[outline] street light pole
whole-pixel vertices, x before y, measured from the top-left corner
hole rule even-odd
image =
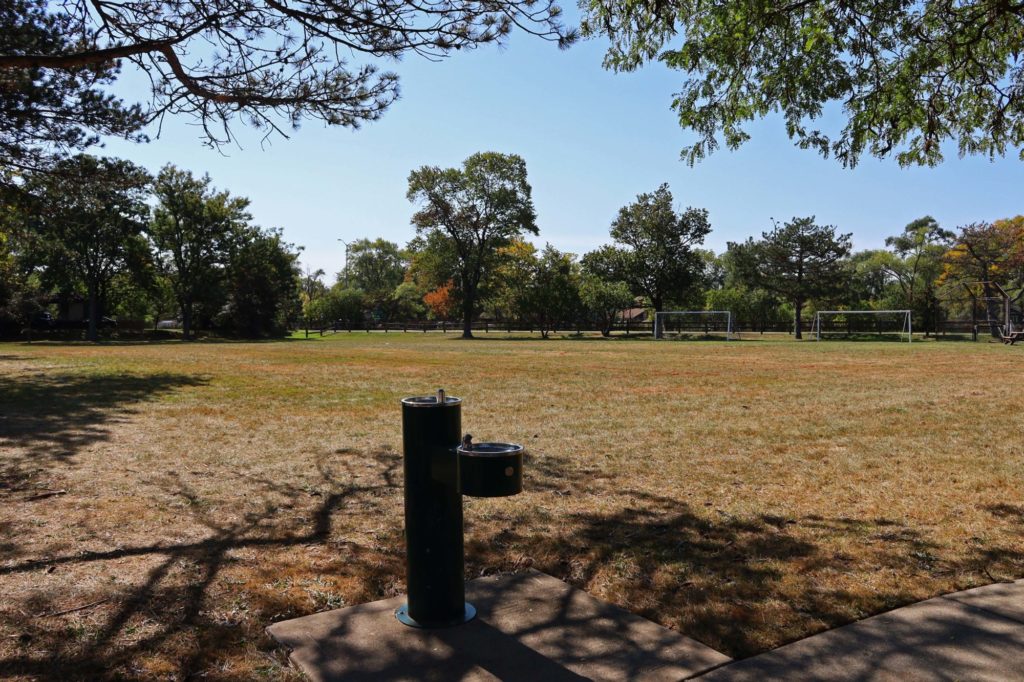
[[[349,286],[349,262],[350,242],[340,238],[336,241],[338,241],[344,244],[345,248],[345,258],[343,268],[344,283],[346,288]]]

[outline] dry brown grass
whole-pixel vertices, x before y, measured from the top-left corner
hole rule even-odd
[[[749,655],[830,627],[940,593],[1024,575],[1024,464],[1019,401],[1020,349],[988,344],[809,343],[485,340],[466,342],[436,334],[341,335],[320,341],[245,344],[67,345],[0,345],[0,677],[46,678],[287,679],[294,676],[261,631],[279,619],[395,595],[403,590],[399,397],[443,387],[465,398],[464,427],[478,438],[521,441],[529,447],[526,494],[503,500],[466,500],[468,577],[533,566],[735,656]],[[45,489],[66,493],[31,500]]]

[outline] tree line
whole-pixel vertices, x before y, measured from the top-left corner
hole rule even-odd
[[[96,340],[109,317],[156,322],[165,317],[180,320],[184,338],[192,338],[199,328],[242,337],[281,335],[294,325],[301,311],[298,283],[298,249],[284,240],[281,229],[265,229],[253,223],[248,200],[214,188],[211,179],[168,165],[153,177],[144,169],[128,161],[81,154],[58,160],[44,169],[20,174],[21,183],[3,193],[3,212],[0,216],[0,332],[11,336],[26,328],[47,326],[49,311],[79,299],[84,302],[87,339]]]
[[[531,201],[480,203],[471,197],[527,198],[525,176],[494,155],[457,169],[422,168],[410,178],[409,197],[418,203],[416,242],[402,249],[405,271],[395,302],[346,283],[314,306],[314,283],[289,284],[297,250],[276,231],[255,227],[235,198],[220,206],[208,179],[192,179],[202,200],[166,204],[130,163],[75,156],[110,135],[144,143],[147,127],[169,115],[187,117],[211,147],[234,140],[236,121],[273,135],[311,120],[352,129],[381,117],[398,98],[398,76],[379,67],[388,60],[414,54],[433,59],[508,39],[513,30],[569,48],[580,35],[607,37],[606,69],[630,71],[655,58],[682,74],[674,106],[682,126],[697,133],[697,142],[682,153],[691,164],[724,145],[736,149],[749,138],[745,124],[778,110],[795,144],[853,167],[864,155],[895,158],[901,165],[938,163],[952,142],[960,153],[998,157],[1024,144],[1021,5],[1010,2],[927,0],[918,4],[816,1],[742,6],[677,0],[659,3],[583,2],[579,30],[565,23],[555,0],[458,0],[437,5],[381,0],[353,4],[309,0],[299,9],[285,4],[219,0],[197,3],[13,0],[0,7],[0,333],[8,334],[54,296],[85,296],[93,339],[104,314],[157,317],[174,307],[189,337],[195,326],[251,335],[278,333],[300,314],[294,293],[301,290],[308,313],[382,316],[407,304],[406,313],[460,315],[466,328],[483,311],[552,317],[560,306],[598,320],[628,293],[654,309],[706,305],[741,310],[741,320],[788,315],[798,334],[801,314],[820,303],[911,307],[930,329],[960,305],[938,295],[971,280],[1009,286],[1019,303],[1020,218],[965,226],[952,233],[929,228],[930,219],[893,236],[884,253],[851,253],[849,239],[810,218],[794,218],[713,258],[701,248],[707,215],[698,210],[681,211],[669,221],[660,187],[620,214],[613,226],[613,245],[577,259],[547,247],[538,255],[512,242],[537,233]],[[147,75],[150,86],[136,102],[126,102],[113,91],[125,65]],[[980,284],[972,294],[994,326],[996,284]],[[837,131],[817,124],[828,103],[843,102]],[[498,275],[534,282],[510,295]],[[104,202],[117,208],[117,219],[89,220]],[[573,280],[572,294],[537,283]],[[657,234],[675,220],[685,234]],[[504,173],[501,187],[480,186]]]
[[[1015,307],[1024,295],[1024,218],[1020,217],[947,229],[925,216],[887,238],[885,248],[854,252],[850,235],[808,217],[795,217],[716,254],[703,245],[712,228],[706,209],[678,206],[667,183],[620,208],[609,227],[610,243],[578,257],[547,244],[540,249],[528,240],[539,235],[525,160],[515,154],[475,153],[456,168],[422,167],[410,172],[407,191],[416,235],[404,246],[384,239],[360,239],[349,244],[344,265],[330,284],[322,270],[299,272],[300,248],[285,241],[281,229],[265,229],[253,224],[246,199],[215,188],[209,178],[167,165],[155,177],[128,161],[79,155],[63,158],[44,171],[25,173],[16,191],[6,191],[0,228],[0,324],[7,335],[31,325],[36,314],[76,297],[86,302],[87,338],[96,339],[107,315],[155,323],[166,316],[179,321],[186,340],[200,330],[247,337],[282,335],[302,324],[360,327],[366,324],[428,320],[459,320],[466,338],[479,318],[538,329],[543,336],[566,326],[594,328],[609,336],[624,310],[731,310],[738,325],[748,329],[777,329],[787,324],[800,339],[805,318],[815,309],[911,309],[917,330],[934,333],[945,318],[963,316],[968,299],[981,301],[984,318],[995,334],[1003,313],[996,301],[999,288],[1012,293]]]
[[[417,209],[412,219],[417,235],[403,247],[383,239],[363,239],[350,244],[346,265],[329,288],[321,271],[304,273],[303,306],[308,319],[352,325],[428,319],[461,320],[464,337],[472,337],[472,323],[480,316],[537,328],[544,336],[561,324],[594,326],[608,336],[624,308],[643,307],[653,310],[730,310],[745,328],[775,329],[787,323],[799,339],[805,317],[815,309],[911,309],[918,329],[933,334],[945,318],[963,316],[971,297],[983,302],[984,319],[995,331],[1001,313],[993,303],[1000,287],[1012,293],[1015,307],[1024,295],[1024,216],[946,230],[929,216],[914,221],[888,238],[884,249],[853,251],[850,234],[840,233],[835,226],[818,224],[812,215],[775,223],[759,237],[729,244],[724,253],[716,254],[702,246],[711,229],[706,209],[676,207],[669,185],[663,185],[621,208],[609,227],[611,243],[577,257],[548,244],[539,250],[527,238],[539,235],[524,159],[514,155],[480,153],[467,158],[460,168],[423,167],[410,173],[407,196]]]

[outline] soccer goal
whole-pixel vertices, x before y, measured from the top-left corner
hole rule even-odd
[[[905,335],[907,343],[912,340],[912,323],[910,310],[844,310],[842,311],[818,311],[815,315],[812,331],[817,341],[829,337],[844,336],[849,337],[874,335],[879,336],[897,334],[901,341]]]
[[[654,338],[679,338],[698,335],[708,337],[715,336],[724,337],[727,341],[733,338],[732,316],[730,311],[664,311],[655,313],[654,322]]]

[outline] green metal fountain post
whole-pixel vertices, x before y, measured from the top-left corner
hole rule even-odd
[[[408,603],[395,613],[402,623],[416,627],[443,627],[465,622],[475,617],[475,609],[465,602],[464,575],[463,519],[458,448],[461,441],[461,399],[446,396],[440,389],[435,396],[404,398],[402,402],[403,442],[405,486],[405,523]]]
[[[442,389],[435,395],[402,399],[405,521],[408,602],[396,611],[396,617],[405,624],[421,628],[447,627],[467,622],[476,615],[475,607],[465,601],[462,494],[480,497],[505,497],[522,492],[523,447],[508,443],[473,443],[470,435],[461,436],[461,399],[446,396]]]

